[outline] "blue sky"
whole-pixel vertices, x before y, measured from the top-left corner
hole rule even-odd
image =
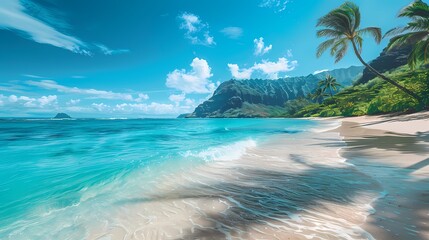
[[[66,112],[75,117],[152,117],[156,116],[171,117],[183,112],[192,112],[195,106],[209,97],[220,83],[229,79],[264,78],[275,79],[281,77],[307,75],[319,70],[340,68],[360,64],[352,53],[338,64],[327,54],[318,60],[315,56],[315,49],[322,39],[317,39],[315,24],[318,18],[344,2],[339,0],[206,0],[161,0],[153,1],[125,0],[121,1],[107,0],[20,0],[3,0],[0,4],[0,96],[0,116],[49,117],[58,112]],[[385,31],[404,23],[403,19],[395,18],[400,9],[412,0],[356,0],[362,11],[362,26],[379,26]],[[369,37],[364,44],[363,57],[368,61],[375,58],[386,45],[386,40],[377,46]]]

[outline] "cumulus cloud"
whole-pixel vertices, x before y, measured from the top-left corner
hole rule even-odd
[[[275,12],[281,12],[285,10],[289,1],[290,0],[262,0],[259,6],[262,7],[266,8],[270,8],[274,9]]]
[[[180,94],[173,94],[169,96],[169,100],[175,103],[176,105],[176,106],[180,104],[180,102],[184,101],[186,97],[186,94],[184,93]]]
[[[74,105],[79,104],[81,100],[79,99],[72,99],[70,100],[65,104],[70,105]]]
[[[75,87],[70,87],[58,84],[57,82],[51,80],[33,81],[31,80],[26,82],[27,84],[45,89],[53,90],[57,90],[58,92],[78,94],[87,95],[93,98],[106,99],[113,99],[131,101],[137,101],[137,102],[145,100],[149,98],[149,96],[145,94],[139,94],[137,98],[133,98],[132,94],[126,93],[118,93],[110,91],[99,90],[93,89],[83,89]]]
[[[227,37],[231,39],[236,39],[240,38],[243,34],[243,29],[239,27],[225,27],[227,28],[223,28],[220,32],[224,34]]]
[[[10,107],[17,107],[22,106],[28,108],[43,108],[48,106],[52,106],[57,104],[57,96],[55,95],[42,96],[38,98],[25,96],[21,96],[11,95],[7,97],[3,95],[2,94],[0,99],[1,99],[3,103],[3,105],[7,105]]]
[[[284,58],[279,58],[277,62],[273,62],[265,60],[260,63],[255,63],[252,67],[248,68],[241,68],[236,64],[228,64],[228,66],[232,75],[235,79],[250,79],[252,75],[255,71],[261,73],[264,77],[268,77],[270,79],[278,79],[280,73],[288,72],[294,70],[297,65],[297,61],[290,61],[283,57]]]
[[[240,69],[238,65],[236,64],[228,64],[228,68],[229,68],[232,75],[235,79],[250,79],[252,74],[254,70],[255,69],[251,68],[245,69],[247,68]]]
[[[188,71],[184,69],[176,69],[172,72],[167,75],[166,84],[167,87],[179,90],[185,93],[209,93],[214,91],[218,84],[215,84],[209,80],[213,75],[211,72],[211,68],[206,60],[198,58],[194,58],[190,65],[192,70]]]
[[[16,0],[2,0],[0,7],[0,29],[3,29],[17,32],[26,38],[30,39],[38,43],[47,44],[81,54],[90,55],[87,44],[75,37],[63,33],[43,21],[28,14],[28,10],[24,4],[24,1]]]
[[[265,46],[264,39],[265,38],[261,37],[258,39],[254,39],[254,48],[255,46],[254,55],[256,55],[257,56],[266,54],[267,53],[271,50],[272,50],[272,45],[270,44],[269,46]]]
[[[131,50],[128,49],[111,49],[106,46],[102,44],[96,44],[96,45],[104,55],[115,55],[127,53]]]
[[[191,13],[184,13],[178,16],[178,17],[180,21],[180,29],[186,30],[185,31],[185,37],[190,40],[192,44],[203,45],[210,46],[208,45],[213,45],[215,44],[214,37],[210,35],[209,29],[209,25],[206,23],[201,21],[201,20],[198,16]]]
[[[138,97],[134,100],[137,102],[141,102],[149,99],[149,95],[140,93],[139,95],[138,93]]]

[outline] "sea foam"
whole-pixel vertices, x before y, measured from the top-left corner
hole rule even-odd
[[[195,152],[191,151],[187,151],[182,155],[187,158],[192,157],[201,159],[205,161],[222,161],[233,160],[241,158],[247,151],[249,149],[253,148],[257,146],[257,142],[251,138],[246,140],[240,141],[230,144],[222,146],[211,147],[205,150]]]

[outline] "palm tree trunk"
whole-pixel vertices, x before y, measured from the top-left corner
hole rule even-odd
[[[329,87],[330,92],[330,96],[333,97],[332,89],[333,88]]]
[[[352,40],[351,40],[353,47],[355,53],[358,58],[362,64],[366,67],[372,72],[379,77],[393,85],[404,92],[409,95],[413,98],[418,101],[419,104],[423,104],[423,102],[421,98],[416,94],[408,89],[402,86],[393,80],[387,77],[376,70],[371,66],[364,61],[361,56],[358,50],[354,41]]]

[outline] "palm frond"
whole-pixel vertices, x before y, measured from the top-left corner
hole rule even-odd
[[[406,27],[398,27],[394,28],[388,31],[384,34],[383,38],[389,37],[393,37],[403,33],[408,30]]]
[[[392,38],[388,46],[388,50],[390,50],[396,47],[402,46],[404,45],[417,43],[419,41],[423,40],[428,36],[428,32],[426,31],[422,31],[418,32],[412,32],[403,34]]]
[[[337,40],[338,39],[330,39],[328,40],[327,40],[323,42],[318,46],[316,55],[317,57],[318,58],[322,56],[325,51],[333,45],[334,45]]]
[[[420,31],[425,30],[429,31],[429,18],[419,18],[421,19],[417,19],[409,23],[407,27],[404,27],[408,30],[415,31]]]
[[[382,33],[380,28],[376,27],[368,27],[357,31],[357,35],[359,35],[360,36],[369,34],[370,35],[374,38],[377,43],[380,43],[382,39]]]
[[[348,47],[348,41],[342,41],[340,45],[338,45],[340,48],[336,50],[335,55],[335,63],[337,63],[344,58],[345,54],[347,53]]]
[[[361,21],[361,16],[360,11],[358,6],[352,2],[348,1],[347,2],[343,4],[343,8],[347,9],[352,20],[352,24],[351,28],[353,32],[359,29]]]
[[[414,19],[421,18],[429,18],[429,6],[421,0],[417,0],[411,4],[403,9],[399,14],[399,17],[409,17]]]
[[[317,37],[331,37],[338,38],[342,36],[343,34],[342,32],[337,30],[331,29],[322,29],[317,31]]]
[[[426,39],[428,40],[417,42],[419,43],[415,44],[410,54],[408,61],[409,66],[413,69],[419,64],[422,63],[427,63],[429,59],[429,39]]]

